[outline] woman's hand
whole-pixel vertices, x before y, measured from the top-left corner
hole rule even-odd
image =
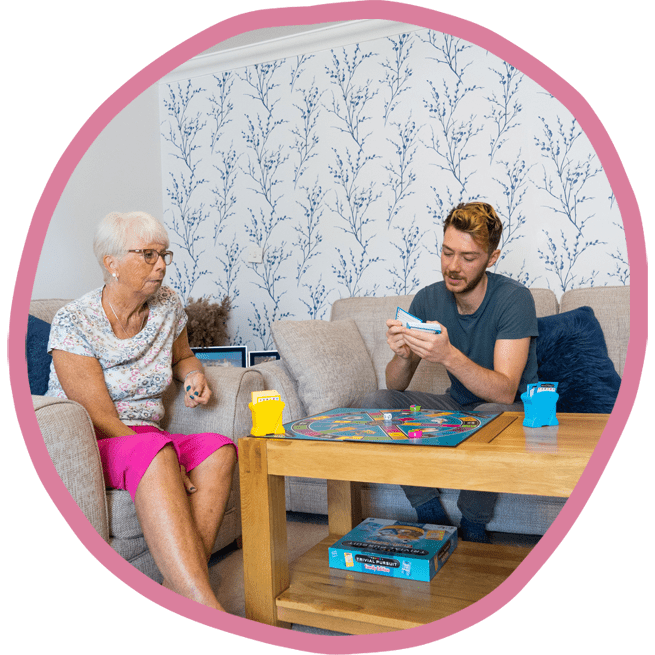
[[[211,390],[205,377],[201,362],[196,358],[188,343],[187,328],[184,327],[178,338],[174,341],[172,351],[172,362],[173,372],[176,378],[183,381],[185,406],[191,408],[207,404],[212,394]]]
[[[198,406],[207,404],[212,394],[204,374],[201,370],[189,373],[184,381],[184,391],[185,407],[194,408]]]
[[[180,473],[184,487],[185,487],[187,494],[191,494],[196,493],[197,489],[192,482],[189,477],[184,466],[180,464]]]

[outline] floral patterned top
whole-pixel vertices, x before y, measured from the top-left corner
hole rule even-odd
[[[60,309],[53,319],[48,346],[48,352],[57,349],[75,354],[97,358],[101,365],[109,393],[117,409],[121,421],[128,425],[157,425],[165,415],[161,396],[172,381],[172,345],[185,327],[187,319],[182,303],[175,291],[163,285],[156,294],[148,301],[149,313],[145,327],[134,337],[122,340],[115,336],[101,303],[102,287],[88,293]],[[67,398],[58,379],[53,365],[51,365],[47,396]]]

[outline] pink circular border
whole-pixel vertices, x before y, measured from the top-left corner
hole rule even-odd
[[[81,128],[56,165],[36,208],[19,268],[10,321],[8,360],[16,410],[31,459],[48,493],[80,540],[102,564],[143,596],[187,618],[224,631],[268,643],[318,653],[350,653],[381,652],[418,646],[450,636],[490,616],[516,596],[547,560],[565,536],[591,495],[620,437],[635,400],[645,355],[647,332],[647,264],[644,236],[637,202],[615,148],[595,113],[580,94],[545,65],[497,34],[474,23],[435,11],[403,3],[372,1],[260,10],[222,21],[177,46],[138,73],[107,99]],[[555,522],[513,575],[489,595],[468,608],[432,624],[397,633],[337,638],[283,630],[231,616],[225,617],[167,591],[126,563],[95,531],[70,496],[56,472],[41,437],[29,394],[27,372],[23,352],[31,292],[47,228],[60,196],[78,162],[101,131],[128,103],[170,71],[218,42],[257,28],[376,18],[407,23],[448,33],[484,47],[528,75],[567,107],[591,142],[608,177],[623,218],[631,273],[631,317],[630,340],[620,394],[608,425],[581,479]]]

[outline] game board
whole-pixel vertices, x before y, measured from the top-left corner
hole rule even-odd
[[[284,424],[285,434],[283,438],[295,439],[357,441],[425,446],[457,446],[500,414],[480,412],[465,413],[465,412],[425,409],[417,411],[407,409],[397,410],[337,408],[314,416]],[[385,420],[384,414],[391,414],[391,420]],[[420,436],[416,436],[416,431],[420,431]]]

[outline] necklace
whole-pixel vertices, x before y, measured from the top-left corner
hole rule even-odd
[[[128,334],[125,328],[116,313],[108,297],[107,296],[107,301],[115,317],[124,333],[127,338],[131,338]],[[142,324],[139,330],[139,332],[142,330],[145,324],[147,317],[147,313],[143,320]]]

